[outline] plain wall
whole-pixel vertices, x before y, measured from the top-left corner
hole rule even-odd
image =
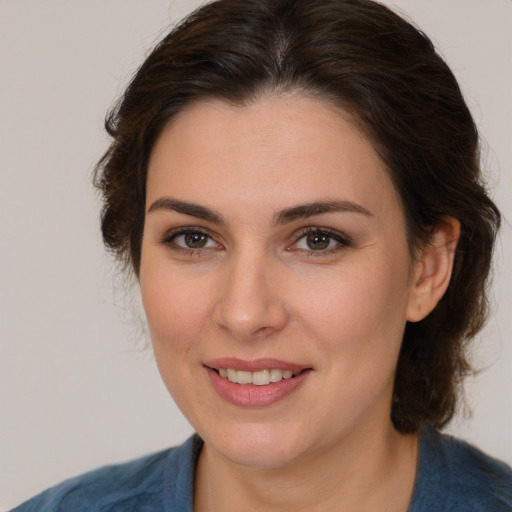
[[[141,351],[136,338],[140,328],[131,311],[138,308],[135,298],[133,308],[104,253],[99,234],[97,198],[89,182],[93,165],[108,145],[102,126],[104,115],[148,50],[170,23],[199,3],[195,1],[139,0],[0,0],[0,509],[9,508],[58,481],[102,464],[124,460],[180,442],[192,432],[163,387],[149,351]],[[483,153],[497,202],[508,219],[512,218],[512,2],[508,0],[402,0],[392,3],[408,14],[431,36],[456,73],[487,144]],[[457,418],[450,430],[512,464],[512,307],[512,239],[510,226],[505,224],[498,249],[494,294],[497,305],[492,320],[478,342],[475,353],[479,366],[491,367],[468,385],[468,401],[474,412],[472,419]]]

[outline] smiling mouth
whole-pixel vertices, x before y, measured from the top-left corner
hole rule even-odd
[[[249,360],[244,360],[236,358],[220,358],[214,360],[210,360],[203,363],[209,377],[214,390],[225,400],[238,407],[258,408],[270,406],[280,401],[300,389],[309,376],[314,370],[311,366],[272,358],[265,358]]]
[[[270,384],[279,382],[286,379],[291,379],[303,372],[295,372],[291,370],[271,369],[266,369],[253,372],[249,371],[237,370],[230,368],[212,368],[216,373],[228,381],[242,385],[250,385],[265,386]]]

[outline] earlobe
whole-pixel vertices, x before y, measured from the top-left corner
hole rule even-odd
[[[412,278],[409,302],[407,309],[407,321],[416,322],[426,317],[435,307],[446,291],[449,284],[452,272],[456,248],[460,235],[460,223],[456,218],[446,216],[440,219],[435,228],[431,240],[422,247],[416,262]]]

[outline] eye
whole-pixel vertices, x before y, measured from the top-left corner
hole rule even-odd
[[[192,249],[198,249],[206,247],[213,242],[206,234],[198,232],[190,232],[175,237],[173,240],[176,245]]]
[[[347,247],[351,245],[351,241],[349,237],[338,232],[323,228],[318,228],[307,228],[302,232],[297,240],[289,250],[296,250],[321,253],[332,253]]]
[[[303,249],[320,250],[324,250],[329,248],[336,243],[330,235],[320,232],[311,232],[304,236],[299,240],[298,247]]]
[[[164,237],[161,243],[168,246],[172,249],[180,251],[198,252],[202,250],[217,249],[221,247],[209,234],[201,230],[194,228],[181,228],[183,229],[176,230]]]

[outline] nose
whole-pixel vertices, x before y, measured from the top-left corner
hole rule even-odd
[[[282,330],[287,323],[289,314],[285,303],[285,299],[279,276],[282,271],[277,263],[268,258],[252,254],[233,256],[226,264],[220,285],[218,300],[215,306],[214,315],[214,321],[218,327],[229,332],[233,338],[241,340],[250,340],[269,336]]]

